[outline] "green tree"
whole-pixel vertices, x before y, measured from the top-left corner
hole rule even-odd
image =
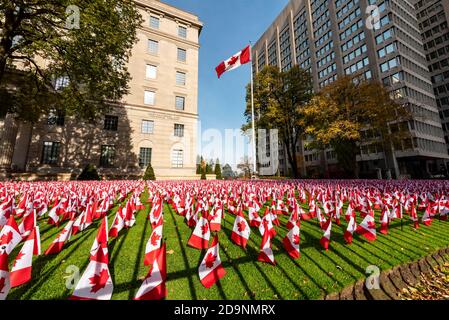
[[[361,142],[374,144],[393,157],[393,147],[403,144],[407,145],[410,138],[407,122],[410,118],[410,113],[398,100],[394,100],[389,92],[381,83],[372,81],[359,81],[355,78],[347,76],[339,79],[326,87],[317,95],[311,101],[303,110],[303,116],[301,123],[306,129],[306,133],[310,135],[315,139],[311,146],[322,149],[328,146],[332,147],[336,153],[339,164],[347,176],[358,177],[358,168],[356,159],[359,152]]]
[[[221,168],[218,157],[215,164],[215,170],[214,170],[216,177],[217,180],[221,180],[222,178],[222,173]]]
[[[201,155],[201,158],[198,154],[197,158],[196,173],[197,174],[201,174],[201,165],[203,161],[203,157]]]
[[[94,164],[88,164],[86,166],[78,177],[77,180],[87,181],[90,180],[100,180],[100,177]]]
[[[202,157],[201,165],[200,163],[201,169],[201,180],[205,180],[207,179],[206,174],[206,169],[207,165],[204,159]]]
[[[83,119],[92,120],[109,108],[111,102],[118,101],[127,93],[130,76],[126,66],[133,46],[137,40],[136,31],[143,21],[136,8],[133,0],[10,0],[0,2],[0,88],[1,114],[12,113],[22,120],[36,121],[41,114],[46,114],[56,106],[67,115],[73,115]],[[46,60],[44,65],[42,58]]]
[[[271,66],[267,66],[261,72],[257,74],[254,80],[254,101],[256,124],[257,129],[278,129],[279,136],[279,140],[285,145],[287,153],[287,158],[292,168],[292,173],[294,178],[299,178],[298,165],[298,160],[296,156],[296,147],[301,137],[305,132],[299,121],[302,115],[302,108],[310,101],[312,94],[312,79],[310,73],[302,69],[298,66],[294,66],[289,71],[281,72],[277,67]],[[251,115],[251,101],[250,86],[247,86],[247,104],[245,115],[247,122],[242,128],[245,131],[251,127],[252,116]]]
[[[144,180],[156,180],[155,174],[153,169],[151,163],[149,163],[144,174],[143,179]]]

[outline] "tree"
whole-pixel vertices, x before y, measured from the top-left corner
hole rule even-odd
[[[311,101],[303,110],[303,116],[301,123],[306,129],[306,133],[314,138],[313,146],[322,149],[328,146],[333,147],[340,165],[348,176],[357,176],[358,169],[356,159],[359,152],[361,142],[368,142],[376,144],[386,152],[392,152],[392,148],[396,145],[403,143],[404,139],[410,139],[407,122],[411,117],[406,108],[392,98],[389,92],[381,83],[372,81],[362,81],[352,77],[345,76],[328,85],[319,93]],[[364,136],[372,137],[368,141]]]
[[[240,163],[237,166],[238,169],[242,171],[244,177],[247,178],[251,178],[252,166],[252,165],[250,162],[248,157],[246,156],[242,158]]]
[[[201,180],[205,180],[207,179],[206,174],[206,169],[207,165],[204,159],[203,158],[200,165],[201,167]]]
[[[156,180],[155,174],[153,169],[151,163],[149,163],[144,174],[143,179],[144,180]]]
[[[302,69],[298,65],[293,67],[287,71],[281,72],[277,67],[271,66],[267,66],[261,72],[257,74],[254,80],[254,104],[256,116],[256,126],[260,129],[278,129],[280,141],[285,145],[287,153],[287,158],[292,168],[293,178],[299,178],[298,163],[296,155],[296,147],[301,137],[305,132],[299,121],[302,115],[301,110],[311,100],[313,84],[310,73]],[[244,131],[248,130],[251,126],[252,117],[251,112],[251,101],[250,86],[247,86],[247,104],[245,115],[247,122],[242,128]]]
[[[203,157],[201,155],[201,158],[198,154],[197,159],[196,174],[201,174],[201,165],[203,161]]]
[[[230,179],[234,178],[235,175],[233,169],[232,171],[232,167],[228,164],[225,164],[223,167],[222,171],[222,175],[224,179]]]
[[[77,180],[85,181],[92,180],[100,180],[100,177],[94,164],[88,164],[86,166],[78,177]]]
[[[133,46],[137,39],[136,31],[143,21],[132,0],[10,0],[0,2],[0,81],[1,116],[10,113],[23,120],[35,121],[43,114],[47,114],[56,107],[65,114],[88,120],[94,120],[97,116],[110,108],[111,102],[118,102],[128,91],[128,83],[130,76],[126,65]]]
[[[218,157],[215,164],[215,169],[214,171],[216,175],[216,179],[219,180],[223,179],[222,178],[222,173],[221,168]]]

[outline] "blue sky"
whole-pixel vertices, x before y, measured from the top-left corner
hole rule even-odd
[[[216,78],[215,67],[222,61],[243,49],[251,40],[254,44],[286,5],[289,0],[227,0],[223,1],[213,0],[162,0],[162,1],[197,15],[205,25],[200,37],[199,84],[199,112],[202,131],[212,128],[220,130],[224,136],[225,129],[239,129],[244,121],[243,113],[245,106],[245,86],[250,80],[250,63],[223,75],[221,79]],[[230,154],[236,151],[228,144],[223,146],[224,154],[222,161],[231,162]],[[231,158],[238,161],[244,154],[239,154]],[[203,141],[203,149],[208,145]],[[230,163],[233,167],[237,163]]]

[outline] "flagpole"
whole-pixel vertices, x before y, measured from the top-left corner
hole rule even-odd
[[[253,163],[253,171],[256,175],[257,173],[257,163],[256,144],[255,123],[254,101],[254,86],[253,73],[252,52],[252,45],[250,40],[250,60],[251,68],[250,66],[251,78],[251,102],[252,122],[252,135],[253,141],[252,145]]]

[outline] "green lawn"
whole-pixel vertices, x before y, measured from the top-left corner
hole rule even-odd
[[[167,245],[168,299],[321,299],[328,293],[337,291],[365,276],[365,268],[370,265],[377,265],[382,271],[404,262],[412,261],[449,245],[449,222],[434,220],[431,227],[422,226],[416,231],[406,217],[401,231],[401,221],[391,222],[389,235],[378,234],[378,239],[371,244],[356,234],[352,245],[345,245],[343,236],[347,224],[342,217],[342,226],[333,225],[329,251],[324,251],[319,243],[322,233],[316,220],[303,222],[301,228],[301,257],[296,260],[291,259],[282,247],[282,240],[287,232],[285,225],[289,216],[281,216],[281,227],[276,227],[278,234],[272,242],[277,265],[273,266],[257,261],[261,237],[257,229],[253,227],[246,251],[231,242],[230,236],[235,216],[227,214],[219,234],[221,259],[228,274],[210,289],[205,289],[201,284],[198,277],[198,267],[205,253],[186,246],[191,231],[182,220],[168,205],[164,206],[164,235]],[[33,263],[33,280],[27,284],[11,290],[7,299],[67,299],[73,291],[66,288],[66,268],[72,265],[79,267],[81,274],[88,263],[89,251],[96,234],[99,220],[83,232],[73,237],[58,255],[35,257]],[[113,299],[127,300],[133,298],[149,268],[143,265],[145,246],[151,232],[151,226],[146,218],[149,208],[137,212],[135,226],[128,230],[123,230],[117,239],[110,239],[109,247],[110,269],[114,284]],[[46,219],[40,222],[41,229],[42,251],[46,250],[63,227],[56,228],[46,225]],[[116,206],[109,215],[109,227],[112,222],[116,211]],[[16,248],[12,255],[14,258],[20,248]],[[148,199],[145,192],[141,200]]]

